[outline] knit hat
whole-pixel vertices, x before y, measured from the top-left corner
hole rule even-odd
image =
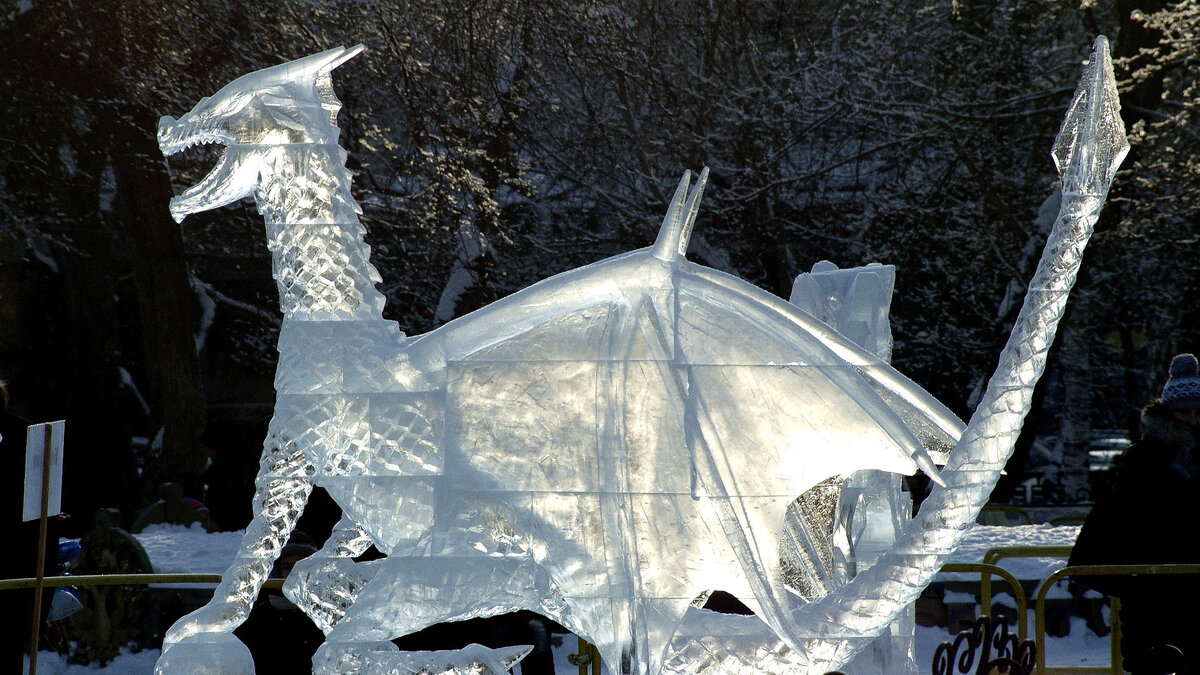
[[[1198,365],[1196,357],[1189,353],[1176,355],[1172,360],[1169,372],[1169,378],[1163,389],[1161,399],[1166,408],[1172,411],[1200,408],[1200,375],[1198,375]]]

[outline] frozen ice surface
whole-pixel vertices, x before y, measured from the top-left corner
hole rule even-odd
[[[344,659],[336,663],[335,672],[343,673],[360,672],[375,675],[507,675],[514,664],[528,654],[532,647],[526,645],[491,649],[478,644],[471,644],[459,650],[412,652],[400,652],[389,642],[379,648],[368,650],[352,650],[343,654]]]
[[[296,430],[319,469],[314,482],[322,485],[389,555],[356,597],[348,617],[331,627],[330,642],[376,642],[438,622],[525,608],[548,614],[598,646],[608,663],[626,662],[637,672],[655,672],[683,614],[698,596],[713,589],[727,589],[762,610],[763,601],[784,608],[791,599],[779,565],[781,526],[787,505],[825,478],[867,468],[911,473],[918,459],[932,464],[921,443],[876,390],[902,381],[888,366],[789,305],[744,282],[646,249],[560,275],[403,344],[406,365],[424,363],[424,390],[311,397],[296,395],[286,410],[315,409]],[[420,410],[429,434],[393,434],[398,406]],[[697,195],[685,180],[662,232],[669,235]],[[910,384],[893,395],[940,412],[938,403]],[[838,454],[814,451],[839,446]]]
[[[163,652],[155,667],[155,672],[185,672],[196,675],[225,675],[229,673],[253,672],[254,666],[253,659],[247,647],[230,633],[210,632],[195,636],[190,640],[179,644],[172,650]]]
[[[338,139],[330,71],[359,51],[340,48],[241,77],[179,119],[163,118],[158,137],[167,156],[202,141],[223,144],[226,153],[210,175],[171,201],[175,218],[253,195],[264,218],[283,312],[276,404],[256,485],[255,516],[211,603],[176,622],[166,639],[159,672],[204,672],[211,655],[240,658],[224,636],[242,621],[315,485],[325,486],[346,515],[322,551],[296,566],[284,590],[328,635],[313,664],[321,674],[367,670],[372,659],[393,660],[387,640],[436,623],[521,609],[539,611],[594,643],[613,671],[657,675],[669,653],[675,672],[763,667],[770,661],[817,673],[839,667],[893,623],[972,524],[1010,452],[1104,194],[1064,189],[1063,210],[989,392],[966,431],[939,403],[884,362],[806,312],[734,277],[690,263],[685,256],[706,173],[694,189],[685,173],[654,245],[553,277],[425,335],[409,337],[385,319]],[[832,477],[864,470],[937,473],[930,450],[956,442],[944,479],[920,514],[870,567],[803,600],[790,585],[781,560],[782,522],[795,498]],[[753,642],[740,633],[693,630],[693,602],[713,589],[727,590],[745,601],[778,639]],[[1105,142],[1086,118],[1070,126],[1084,152],[1064,153],[1068,173],[1087,187],[1101,166],[1079,169],[1075,157]],[[1099,43],[1081,97],[1112,78],[1105,45]],[[800,552],[811,579],[836,578],[828,558]],[[350,560],[373,544],[389,557],[361,565]],[[480,659],[460,652],[459,665],[469,669]],[[850,323],[870,321],[852,307]],[[1091,104],[1076,109],[1113,116]]]
[[[912,501],[896,475],[876,470],[863,470],[844,477],[835,477],[806,492],[787,510],[781,554],[789,585],[805,597],[823,596],[872,564],[894,544],[912,511]],[[888,316],[895,282],[895,266],[873,263],[863,267],[840,269],[830,261],[820,261],[807,273],[797,276],[789,300],[886,362],[891,360],[892,335]],[[914,648],[915,620],[912,606],[902,609],[882,634],[840,670],[851,675],[883,673],[894,675],[917,674]],[[821,561],[821,565],[805,564],[811,560]],[[811,579],[825,569],[830,573]],[[935,453],[944,462],[943,453]]]
[[[895,280],[895,266],[875,263],[863,267],[842,270],[829,261],[821,261],[813,265],[812,272],[799,275],[793,285],[790,301],[824,322],[853,342],[885,361],[891,361],[892,335],[888,318]]]

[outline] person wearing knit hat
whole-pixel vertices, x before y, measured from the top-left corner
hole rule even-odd
[[[1200,374],[1196,357],[1188,352],[1174,357],[1169,368],[1169,378],[1164,387],[1160,400],[1167,410],[1172,411],[1178,419],[1192,426],[1200,425]]]
[[[1142,409],[1140,438],[1124,451],[1109,492],[1097,496],[1076,540],[1068,564],[1072,566],[1098,564],[1127,564],[1200,563],[1200,540],[1186,526],[1200,518],[1200,374],[1196,357],[1188,352],[1173,357],[1161,396]],[[1124,670],[1131,673],[1174,673],[1200,675],[1200,645],[1195,644],[1195,636],[1200,634],[1200,615],[1193,609],[1200,604],[1200,578],[1190,575],[1117,575],[1100,577],[1078,577],[1081,584],[1121,599],[1120,619],[1122,630],[1121,651]]]

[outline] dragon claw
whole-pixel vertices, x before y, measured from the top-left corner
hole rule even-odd
[[[164,651],[156,664],[155,675],[249,675],[254,675],[255,671],[253,658],[248,648],[231,633],[219,632],[202,632],[189,635],[177,641]]]

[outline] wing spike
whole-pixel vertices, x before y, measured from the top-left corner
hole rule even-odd
[[[704,167],[688,200],[685,214],[681,226],[677,251],[679,258],[685,258],[689,241],[698,212],[700,199],[706,186],[709,173],[708,167]]]
[[[699,198],[707,179],[708,169],[704,168],[696,188],[689,194],[692,172],[687,169],[681,179],[675,192],[651,252],[654,257],[667,261],[675,261],[684,257],[698,206]]]

